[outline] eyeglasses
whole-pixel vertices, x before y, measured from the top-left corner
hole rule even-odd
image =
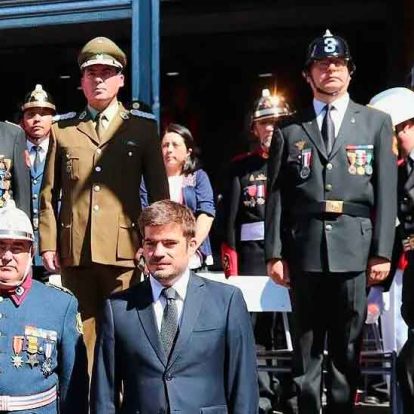
[[[348,63],[346,59],[342,58],[331,58],[327,59],[316,60],[312,63],[321,70],[327,70],[333,64],[335,68],[340,69],[346,67]]]

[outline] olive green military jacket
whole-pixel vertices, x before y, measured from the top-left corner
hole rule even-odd
[[[84,111],[76,117],[58,122],[52,128],[52,140],[46,162],[40,201],[40,252],[50,251],[58,251],[62,266],[75,266],[95,263],[132,267],[134,255],[140,244],[137,222],[141,209],[139,190],[142,177],[144,178],[151,202],[169,197],[167,180],[155,121],[151,115],[136,110],[126,111],[120,103],[118,112],[99,141],[94,124],[88,111]],[[61,199],[58,213],[58,199]]]

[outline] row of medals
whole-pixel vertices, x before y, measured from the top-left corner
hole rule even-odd
[[[371,164],[372,158],[372,152],[368,151],[358,151],[354,152],[347,152],[347,155],[350,165],[348,169],[349,173],[353,175],[357,174],[360,175],[372,175],[373,171],[373,168]]]
[[[27,364],[32,368],[40,364],[38,357],[38,355],[44,352],[45,358],[40,367],[41,371],[46,378],[52,373],[52,360],[51,356],[53,351],[53,342],[46,342],[44,348],[39,347],[37,342],[38,338],[37,337],[29,336],[27,338],[27,347],[26,351],[28,354],[26,361],[24,360],[24,356],[20,355],[23,349],[23,345],[25,340],[25,336],[14,336],[13,341],[13,348],[14,354],[11,359],[12,364],[16,368],[20,368]]]

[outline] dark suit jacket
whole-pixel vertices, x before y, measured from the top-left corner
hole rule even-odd
[[[113,295],[105,304],[100,333],[96,346],[91,399],[91,412],[97,414],[153,414],[170,413],[193,414],[197,413],[220,414],[253,414],[257,412],[258,394],[255,349],[250,319],[241,293],[237,288],[204,279],[192,273],[189,281],[178,338],[169,360],[165,358],[156,324],[151,287],[148,280],[130,289]],[[123,401],[119,400],[120,385],[123,384]]]
[[[13,193],[13,198],[17,207],[25,212],[31,218],[31,199],[30,176],[29,168],[26,162],[25,152],[27,151],[25,135],[22,129],[18,126],[2,122],[0,122],[0,154],[4,156],[5,159],[11,160],[11,167],[10,171],[11,175],[11,189]]]
[[[350,101],[330,155],[327,156],[323,140],[319,130],[313,108],[299,114],[274,134],[268,166],[268,198],[265,225],[266,236],[265,241],[266,259],[287,258],[301,270],[315,272],[323,271],[326,263],[330,272],[357,272],[365,270],[368,257],[373,256],[391,258],[394,237],[396,210],[397,165],[395,156],[392,151],[392,129],[390,117],[379,111],[362,106]],[[367,207],[371,213],[371,218],[344,214],[330,217],[312,214],[302,214],[309,206],[324,200],[340,200]],[[368,145],[372,146],[372,173],[350,174],[351,152]],[[310,172],[308,176],[301,176],[306,151],[311,151]]]

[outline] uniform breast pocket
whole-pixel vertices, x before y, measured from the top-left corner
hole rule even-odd
[[[64,172],[66,176],[72,180],[79,180],[80,176],[80,155],[74,152],[67,152],[65,156],[64,167]]]

